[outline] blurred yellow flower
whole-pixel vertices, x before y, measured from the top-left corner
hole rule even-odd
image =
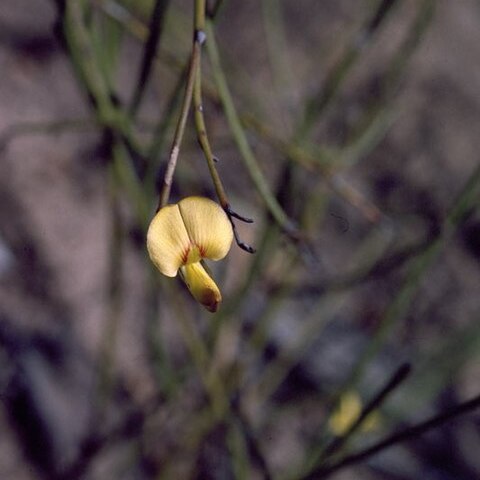
[[[222,298],[220,291],[201,263],[202,259],[219,260],[226,256],[230,248],[233,238],[232,226],[226,214],[218,204],[208,198],[191,196],[181,200],[176,204],[168,205],[160,209],[150,224],[147,235],[147,247],[151,260],[161,273],[169,277],[175,277],[178,271],[196,300],[213,313],[217,310]]]
[[[329,419],[329,428],[332,433],[338,436],[344,435],[359,417],[362,410],[362,404],[359,396],[356,392],[348,391],[341,396],[338,407]],[[379,417],[377,412],[373,412],[366,417],[361,426],[361,430],[365,432],[377,429],[379,425]]]

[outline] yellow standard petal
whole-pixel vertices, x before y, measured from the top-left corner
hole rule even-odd
[[[192,196],[181,200],[178,205],[186,230],[193,246],[197,246],[201,258],[207,258],[213,260],[219,260],[225,257],[230,249],[233,238],[233,231],[229,220],[223,209],[215,202],[207,198]],[[195,262],[199,260],[194,255],[191,261]]]
[[[181,215],[178,204],[166,206],[159,210],[151,222],[147,234],[147,250],[152,261],[162,274],[171,277],[175,277],[180,266],[185,263],[189,253],[191,243]]]
[[[197,262],[181,267],[181,273],[183,278],[193,297],[207,309],[211,312],[216,312],[222,299],[221,294],[219,289],[213,280],[204,269],[200,262]]]

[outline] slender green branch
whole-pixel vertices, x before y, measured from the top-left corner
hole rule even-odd
[[[205,39],[204,33],[205,27],[206,4],[206,0],[195,0],[194,18],[194,22],[195,30],[197,34],[203,32],[203,37],[201,40],[202,45]]]
[[[221,205],[224,209],[228,209],[229,203],[227,196],[220,177],[216,168],[215,160],[208,137],[204,118],[203,109],[201,79],[201,68],[198,68],[196,74],[193,96],[195,124],[199,143],[204,153],[205,158],[207,162],[208,168],[213,181],[217,196]]]
[[[383,216],[382,212],[377,207],[352,185],[341,178],[333,167],[338,163],[338,159],[342,154],[342,150],[333,152],[313,146],[309,149],[302,146],[297,143],[286,141],[270,128],[250,115],[243,116],[243,123],[253,129],[254,131],[271,145],[285,155],[292,161],[297,163],[309,171],[315,172],[321,174],[320,180],[326,183],[330,189],[355,208],[371,223],[377,223]]]
[[[181,107],[182,95],[183,91],[188,75],[189,65],[187,64],[179,76],[165,108],[160,117],[154,130],[150,144],[147,149],[147,157],[149,160],[146,170],[144,184],[149,198],[154,198],[156,191],[156,176],[161,158],[161,153],[168,139],[168,133],[174,122],[174,118]]]
[[[258,192],[275,220],[284,231],[286,233],[293,238],[297,239],[301,236],[294,221],[290,219],[280,205],[271,191],[249,144],[242,126],[231,96],[228,86],[220,61],[220,57],[212,23],[207,20],[206,25],[206,31],[208,36],[207,49],[212,67],[213,73],[225,114],[234,138],[248,172]]]
[[[199,54],[199,63],[196,74],[193,94],[194,112],[195,124],[199,143],[204,153],[207,163],[209,171],[213,181],[217,196],[222,207],[228,216],[232,226],[236,242],[238,246],[249,253],[254,253],[255,249],[240,240],[233,217],[248,223],[252,223],[252,220],[241,216],[232,210],[225,190],[219,174],[215,165],[216,159],[213,154],[208,136],[203,112],[204,110],[202,96],[202,82],[201,59],[201,51]],[[199,25],[204,27],[204,18],[199,18]]]
[[[150,18],[149,31],[149,35],[145,45],[141,66],[130,106],[130,115],[134,118],[139,107],[144,94],[157,52],[158,46],[163,30],[163,24],[168,6],[170,0],[156,0]]]
[[[168,130],[172,123],[172,118],[181,106],[182,94],[188,77],[189,67],[189,62],[188,62],[179,73],[178,77],[166,103],[164,110],[161,114],[155,126],[151,142],[148,148],[148,157],[156,160],[160,153]]]
[[[399,2],[398,0],[379,0],[376,8],[373,14],[351,40],[344,54],[328,74],[325,82],[318,93],[314,94],[308,102],[305,110],[304,117],[297,131],[296,139],[300,142],[304,140],[314,125],[317,119],[331,103],[347,78],[350,72],[362,53],[371,42],[375,34],[388,15]]]
[[[191,104],[196,74],[199,63],[200,46],[199,36],[195,34],[190,61],[186,87],[179,119],[176,128],[173,141],[170,152],[158,205],[157,210],[164,206],[168,203],[174,173],[179,155],[181,143],[183,139],[186,124]]]
[[[135,158],[140,161],[144,160],[141,146],[133,134],[132,127],[128,117],[117,102],[109,80],[112,74],[107,68],[113,68],[113,62],[103,62],[105,46],[96,39],[85,23],[86,12],[90,12],[91,5],[83,0],[66,0],[64,4],[65,10],[59,9],[62,31],[71,61],[80,84],[86,91],[95,112],[98,124],[103,127],[105,136],[110,138],[114,135],[120,135],[131,151],[135,153]]]
[[[97,69],[104,79],[110,94],[115,93],[115,84],[117,79],[116,70],[119,58],[121,42],[124,30],[117,22],[108,17],[95,18],[92,14],[91,5],[89,5],[88,16],[86,20],[92,46],[95,53]]]
[[[74,0],[66,0],[66,6],[65,15],[63,19],[63,31],[70,53],[71,59],[87,90],[94,102],[100,123],[106,126],[118,126],[120,122],[119,115],[111,100],[108,85],[99,68],[97,68],[97,59],[92,44],[89,33],[84,23],[84,1],[79,2]]]
[[[125,6],[113,1],[104,1],[94,2],[92,7],[97,8],[110,18],[115,20],[134,36],[144,42],[146,42],[149,36],[148,26],[146,25],[132,14]]]
[[[420,41],[426,32],[432,20],[436,5],[436,0],[424,0],[419,5],[416,17],[412,23],[406,36],[390,63],[381,85],[381,93],[367,109],[353,129],[340,153],[340,164],[342,168],[347,168],[355,164],[361,158],[372,151],[388,130],[394,121],[401,113],[401,105],[393,105],[388,99],[394,97],[403,77],[408,62],[413,55]]]

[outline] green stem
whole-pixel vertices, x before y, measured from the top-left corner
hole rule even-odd
[[[392,10],[400,2],[397,0],[379,0],[376,8],[374,12],[367,20],[359,31],[351,39],[344,54],[327,75],[326,81],[318,93],[313,96],[308,102],[305,110],[304,117],[297,130],[296,137],[297,142],[301,142],[307,137],[320,115],[324,112],[334,99],[357,61],[373,39],[377,31]]]
[[[138,76],[130,107],[130,116],[134,118],[140,105],[146,88],[156,55],[160,38],[163,30],[163,24],[169,3],[169,0],[156,0],[150,19],[149,30],[149,35],[145,44],[141,67]]]
[[[242,126],[231,95],[221,64],[218,48],[215,37],[213,26],[211,21],[207,20],[206,25],[206,29],[208,40],[206,43],[214,77],[225,113],[228,122],[234,138],[248,172],[258,192],[275,220],[284,231],[289,235],[295,238],[299,238],[299,233],[295,224],[284,211],[271,191],[249,144]]]
[[[215,165],[215,159],[211,148],[206,129],[203,111],[201,76],[201,69],[199,64],[196,74],[193,96],[195,124],[199,143],[204,153],[207,163],[209,171],[213,181],[217,196],[221,205],[224,209],[228,210],[229,204],[228,198]]]
[[[204,37],[205,9],[205,0],[196,0],[195,3],[193,44],[186,87],[179,120],[177,124],[164,178],[158,205],[157,210],[164,206],[168,203],[173,177],[177,162],[188,116],[192,100],[195,81],[200,63],[201,46],[205,39]]]
[[[189,70],[186,87],[179,119],[176,127],[168,161],[158,205],[157,210],[164,206],[168,203],[174,172],[177,164],[181,143],[183,139],[184,133],[192,98],[195,77],[198,66],[199,45],[195,41],[191,56]]]
[[[93,99],[99,119],[99,123],[103,125],[112,127],[118,124],[118,114],[110,98],[108,86],[105,79],[101,73],[101,69],[97,68],[97,61],[90,37],[89,33],[84,23],[84,15],[85,1],[67,0],[64,21],[64,35],[75,67],[82,80]]]

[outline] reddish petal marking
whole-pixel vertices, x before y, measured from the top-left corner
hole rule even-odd
[[[182,263],[185,265],[187,263],[189,254],[190,252],[190,247],[188,247],[182,254],[181,259],[182,257]]]

